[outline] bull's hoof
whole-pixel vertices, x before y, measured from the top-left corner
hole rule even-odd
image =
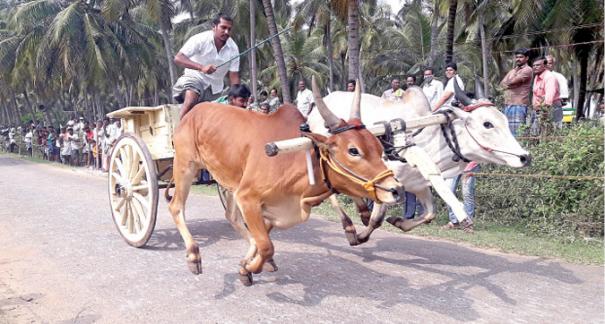
[[[391,216],[386,219],[387,222],[396,227],[399,227],[399,225],[403,220],[401,218],[393,216]]]
[[[278,271],[278,267],[272,258],[271,260],[267,260],[263,266],[263,271],[266,272],[274,272]]]
[[[345,231],[346,238],[351,246],[355,246],[360,244],[356,232],[349,232]]]
[[[244,270],[245,269],[240,269],[239,275],[239,279],[241,283],[245,286],[251,286],[253,283],[252,273],[249,272]]]
[[[191,261],[189,260],[187,261],[188,267],[191,272],[196,275],[198,275],[202,273],[202,264],[201,259],[199,260],[195,260]]]

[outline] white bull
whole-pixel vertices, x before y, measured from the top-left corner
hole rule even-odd
[[[450,178],[460,174],[468,163],[456,157],[458,156],[481,163],[493,163],[515,167],[526,166],[530,161],[529,153],[520,146],[509,130],[507,118],[486,100],[472,101],[457,88],[456,97],[468,109],[450,108],[453,121],[447,129],[450,145],[455,148],[455,143],[452,139],[450,129],[454,132],[459,148],[459,154],[455,153],[450,147],[440,125],[428,126],[414,136],[408,133],[407,141],[411,141],[416,145],[404,150],[400,154],[408,162],[389,161],[388,165],[394,172],[396,177],[407,191],[415,194],[424,208],[424,213],[417,219],[404,219],[392,217],[386,220],[391,224],[407,232],[420,224],[431,222],[435,217],[432,195],[430,189],[431,184],[448,205],[452,208],[459,221],[466,226],[470,225],[462,203],[454,196],[442,178]],[[413,87],[406,91],[401,101],[391,102],[369,94],[362,95],[361,114],[363,123],[369,126],[376,123],[400,118],[404,120],[430,115],[429,103],[419,87]],[[349,218],[339,206],[334,196],[330,198],[334,207],[339,211],[349,242],[353,245],[365,242],[373,230],[381,225],[386,209],[383,205],[375,205],[370,221],[366,220],[370,215],[361,201],[356,201],[364,223],[369,226],[358,236]],[[333,92],[323,99],[338,117],[346,117],[354,94],[350,92]],[[323,120],[317,111],[313,111],[307,119],[313,133],[327,133]],[[406,138],[396,134],[394,146],[402,146],[406,144]]]

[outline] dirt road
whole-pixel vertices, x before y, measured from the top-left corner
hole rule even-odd
[[[218,198],[193,194],[188,203],[189,226],[202,248],[204,274],[195,277],[186,268],[184,247],[163,201],[159,208],[158,223],[148,248],[138,249],[128,246],[117,233],[109,214],[106,179],[81,172],[17,160],[0,154],[0,312],[0,323],[248,323],[252,322],[298,323],[302,322],[377,323],[397,322],[414,323],[472,322],[485,323],[602,323],[604,312],[603,267],[573,265],[539,258],[515,256],[459,246],[453,243],[415,238],[401,234],[377,231],[369,243],[359,247],[349,247],[339,225],[313,216],[309,222],[287,231],[275,231],[273,235],[279,272],[256,275],[253,287],[242,287],[236,273],[239,261],[246,251],[246,245],[224,219]]]

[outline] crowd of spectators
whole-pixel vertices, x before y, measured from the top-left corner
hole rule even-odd
[[[112,120],[108,118],[94,122],[88,121],[82,117],[71,119],[57,126],[51,125],[45,125],[41,122],[31,123],[24,127],[0,127],[0,142],[3,150],[15,153],[21,151],[30,156],[39,156],[46,160],[73,166],[79,166],[106,171],[111,148],[122,133],[122,130],[119,119]]]

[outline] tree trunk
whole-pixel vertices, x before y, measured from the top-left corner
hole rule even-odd
[[[333,69],[333,55],[331,31],[331,12],[330,15],[324,27],[325,42],[327,46],[327,56],[329,72],[329,87],[330,91],[334,91]]]
[[[167,59],[169,71],[170,79],[170,91],[176,80],[176,68],[174,62],[174,56],[172,42],[169,35],[168,30],[164,23],[160,23],[160,28],[164,46],[165,54]]]
[[[348,45],[349,67],[348,75],[349,79],[355,80],[359,78],[360,68],[360,59],[359,55],[360,49],[359,20],[359,5],[358,0],[348,0]]]
[[[27,89],[23,91],[25,102],[27,103],[24,103],[28,106],[28,110],[30,111],[32,121],[34,124],[38,124],[37,123],[35,115],[35,110],[31,102],[27,93]]]
[[[576,109],[576,120],[578,120],[585,117],[584,110],[584,106],[586,94],[587,75],[588,63],[588,55],[582,55],[579,57],[580,65],[579,92]]]
[[[23,122],[23,117],[16,98],[14,93],[13,91],[12,96],[13,104],[15,108],[16,116],[18,120],[17,121],[17,126],[21,125]]]
[[[433,16],[431,22],[431,29],[430,52],[428,64],[432,68],[435,63],[438,51],[437,46],[438,35],[439,23],[439,0],[434,0]]]
[[[445,62],[448,63],[453,61],[453,48],[455,29],[455,23],[457,8],[457,0],[449,0],[449,9],[447,27],[447,36],[446,51],[446,55]]]
[[[252,85],[252,94],[256,101],[258,100],[257,91],[257,73],[256,50],[254,47],[256,44],[256,0],[249,0],[250,12],[250,48],[254,48],[250,52],[250,78]]]
[[[479,29],[481,42],[482,58],[483,82],[484,94],[486,98],[490,97],[488,65],[488,50],[485,33],[484,19],[484,15],[482,11],[478,13],[480,14],[479,23]]]
[[[284,56],[279,36],[277,36],[273,38],[272,37],[271,42],[272,48],[278,70],[284,103],[288,103],[292,102],[290,91],[288,84],[287,72],[286,67]],[[262,0],[270,33],[273,35],[277,35],[278,32],[274,16],[273,8],[270,0]]]

